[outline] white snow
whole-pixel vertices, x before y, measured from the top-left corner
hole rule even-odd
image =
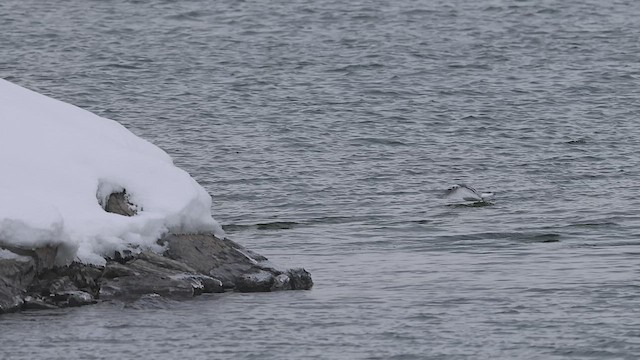
[[[0,259],[10,259],[19,261],[23,262],[27,262],[31,260],[31,258],[26,256],[22,256],[14,253],[8,250],[0,249]]]
[[[211,216],[211,197],[188,173],[176,167],[168,154],[154,145],[136,136],[116,122],[96,115],[80,108],[45,96],[0,79],[0,243],[29,248],[50,244],[60,244],[64,250],[59,260],[63,262],[73,260],[100,265],[105,263],[104,257],[118,250],[131,249],[135,251],[145,248],[161,251],[155,241],[166,232],[182,233],[211,232],[224,236],[221,228]],[[138,206],[138,214],[131,217],[108,213],[100,205],[110,193],[126,189],[132,203]]]

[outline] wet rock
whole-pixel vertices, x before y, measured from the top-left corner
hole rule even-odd
[[[130,299],[139,297],[145,294],[156,294],[171,298],[185,298],[194,296],[197,292],[191,280],[180,276],[185,274],[182,271],[161,266],[168,264],[173,266],[176,264],[168,258],[166,263],[162,262],[158,258],[154,258],[151,262],[148,256],[147,258],[138,258],[130,262],[125,265],[130,271],[129,275],[110,278],[102,278],[99,296],[102,299],[107,299],[120,298]],[[113,263],[108,263],[106,267],[113,267]]]
[[[75,307],[98,303],[94,296],[86,292],[78,290],[73,290],[71,291],[63,291],[57,292],[48,296],[27,296],[22,307],[24,309],[49,309],[71,307]]]
[[[44,298],[40,296],[26,296],[23,303],[22,308],[24,310],[29,310],[52,309],[56,309],[60,307],[55,305],[50,301],[48,301]]]
[[[102,299],[126,298],[131,299],[147,294],[156,294],[172,298],[185,298],[204,293],[217,293],[225,291],[221,281],[206,275],[201,274],[186,264],[149,252],[142,252],[136,259],[125,264],[121,264],[111,261],[106,264],[103,274],[99,296]]]
[[[258,273],[262,271],[270,272],[272,276],[276,276],[283,272],[270,267],[266,258],[247,249],[228,239],[221,239],[209,234],[200,234],[196,235],[168,235],[161,240],[168,246],[165,256],[180,262],[189,264],[195,271],[205,274],[222,281],[224,287],[228,289],[237,288],[241,291],[249,291],[246,286],[251,282],[247,279],[243,279],[244,275]],[[260,288],[265,290],[252,290],[255,291],[270,291],[261,284]],[[242,285],[238,288],[238,281],[242,281]]]
[[[65,293],[66,297],[67,306],[71,307],[75,307],[84,305],[93,304],[97,302],[92,295],[86,292],[82,291],[72,291]]]
[[[225,292],[225,289],[221,280],[213,278],[209,276],[204,276],[204,275],[200,277],[200,279],[204,287],[203,288],[203,292],[206,293],[221,293]]]
[[[7,250],[0,250],[2,252],[0,259],[0,313],[15,311],[20,309],[24,301],[25,291],[36,275],[36,262],[33,258],[16,254]]]
[[[303,269],[280,270],[265,258],[228,239],[221,239],[209,234],[194,235],[168,235],[159,241],[168,248],[164,255],[146,251],[138,253],[124,251],[115,255],[102,267],[73,263],[67,266],[54,266],[58,250],[55,246],[36,249],[26,249],[0,246],[0,313],[25,309],[47,309],[86,305],[102,300],[137,300],[146,296],[158,296],[175,299],[188,298],[204,293],[219,293],[230,290],[242,292],[266,292],[271,291],[309,289],[313,286],[310,274]],[[122,203],[123,199],[116,197],[114,201]]]
[[[74,263],[68,266],[56,267],[38,276],[31,284],[28,289],[28,293],[38,295],[58,301],[66,301],[66,293],[74,291],[84,291],[96,297],[99,289],[99,279],[102,275],[102,269],[89,265]]]
[[[243,254],[233,247],[212,235],[168,235],[162,239],[167,244],[168,249],[164,256],[183,263],[187,263],[199,273],[208,275],[221,280],[226,287],[233,287],[238,276],[247,273],[256,271],[256,265],[257,261],[249,256]]]
[[[119,263],[124,264],[136,258],[136,254],[135,254],[130,250],[124,250],[120,251],[116,251],[111,259]]]
[[[98,286],[97,281],[102,272],[98,269],[89,265],[76,264],[69,266],[55,268],[35,279],[27,291],[32,295],[25,297],[25,302],[22,307],[27,309],[80,306],[97,302],[95,298],[98,292]]]
[[[311,276],[311,274],[302,268],[294,268],[296,269],[291,269],[286,272],[289,277],[291,282],[291,286],[292,290],[310,290],[313,286],[313,282]]]
[[[180,262],[154,253],[149,251],[145,251],[139,254],[138,258],[158,266],[159,267],[177,271],[185,273],[191,273],[195,274],[198,273],[195,269],[185,263]]]
[[[5,244],[0,241],[0,251],[8,251],[19,256],[31,258],[34,262],[36,273],[41,273],[55,267],[55,262],[58,250],[58,246],[46,246],[32,249],[30,248],[22,248]]]
[[[197,274],[182,274],[180,275],[174,275],[174,279],[179,280],[185,280],[190,281],[193,287],[196,294],[198,295],[202,293],[221,293],[225,291],[223,284],[220,280],[213,278],[209,276]]]
[[[111,279],[130,276],[140,276],[140,274],[135,271],[130,267],[119,263],[119,262],[112,261],[107,263],[101,276],[105,279]]]
[[[67,275],[79,289],[95,295],[97,293],[99,286],[98,282],[103,273],[103,268],[90,265],[75,263],[73,263],[66,267],[62,268],[61,273],[66,273]]]
[[[19,291],[17,294],[10,290],[4,289],[0,289],[0,314],[5,313],[12,312],[20,310],[24,301]]]
[[[77,287],[71,280],[68,276],[63,276],[63,277],[53,281],[49,286],[48,290],[48,294],[53,297],[61,296],[66,298],[66,294],[70,292],[78,291]]]
[[[290,279],[288,275],[284,274],[279,274],[281,275],[276,276],[272,285],[270,289],[272,291],[291,290],[292,288]]]
[[[310,275],[305,269],[292,269],[284,271],[278,269],[274,266],[264,257],[251,251],[228,239],[220,239],[212,235],[200,234],[198,235],[169,235],[162,239],[169,248],[164,255],[177,261],[187,263],[200,273],[209,275],[222,281],[225,288],[233,288],[242,292],[253,292],[297,289],[295,290],[308,290],[314,285]]]
[[[266,271],[262,270],[255,273],[245,274],[239,277],[236,281],[236,289],[240,292],[269,292],[274,284],[275,278],[273,274]]]

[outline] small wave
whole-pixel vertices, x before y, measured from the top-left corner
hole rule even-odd
[[[548,288],[530,287],[532,288],[525,289],[524,292],[529,292],[541,294],[550,294],[569,291],[565,288]]]
[[[337,68],[329,69],[328,72],[350,72],[354,71],[363,70],[376,69],[384,67],[384,65],[379,63],[372,63],[370,64],[352,64],[344,66]]]
[[[166,18],[168,19],[177,20],[194,20],[204,16],[208,15],[208,13],[203,11],[195,10],[191,11],[189,11],[177,14],[167,16]]]
[[[490,64],[467,63],[452,63],[448,65],[448,68],[455,69],[470,69],[487,70],[491,70],[491,67],[492,68]]]
[[[255,228],[255,225],[231,224],[226,224],[221,226],[225,232],[230,232],[230,233],[234,232],[238,232],[250,229]]]
[[[355,142],[369,144],[381,145],[400,146],[407,146],[407,144],[406,143],[399,140],[396,140],[384,138],[362,137],[364,138],[360,138],[354,139]]]
[[[498,6],[488,6],[481,10],[488,12],[492,12],[501,11],[505,10],[502,7]]]
[[[545,234],[540,234],[532,235],[524,239],[529,241],[546,243],[555,242],[559,242],[560,240],[560,234],[554,233],[549,233]]]
[[[222,225],[223,230],[230,233],[251,230],[284,230],[291,229],[300,225],[300,223],[291,221],[278,221],[274,222],[251,224],[230,224]]]
[[[302,226],[310,226],[332,224],[343,224],[373,220],[376,220],[370,216],[328,216],[324,217],[313,218],[303,221],[279,221],[251,224],[226,224],[222,225],[223,230],[230,233],[254,230],[285,230],[295,228]]]
[[[578,223],[567,225],[567,227],[585,227],[589,228],[594,227],[607,227],[616,226],[620,225],[618,223],[605,221],[606,222],[590,222]]]
[[[484,233],[477,233],[453,235],[440,236],[440,240],[453,241],[466,241],[489,240],[512,240],[516,242],[546,243],[559,242],[561,238],[561,234],[555,233],[521,232],[520,232],[488,232]]]
[[[550,8],[545,8],[543,9],[539,10],[538,9],[537,14],[556,14],[560,12],[558,9]]]
[[[370,217],[358,216],[360,217],[344,216],[329,216],[325,217],[321,217],[308,220],[306,224],[312,225],[319,224],[319,225],[326,224],[341,224],[367,220]]]
[[[379,89],[370,89],[372,90],[367,90],[363,91],[364,94],[370,96],[380,96],[397,98],[402,96],[409,95],[407,96],[416,95],[416,92],[404,91],[385,90]]]
[[[422,224],[428,224],[433,222],[433,220],[425,219],[422,219],[418,220],[412,220],[411,223]]]
[[[278,222],[262,223],[256,224],[258,230],[273,230],[290,229],[299,225],[299,223],[290,221],[281,221],[283,222]]]
[[[109,68],[124,69],[139,69],[140,67],[133,65],[127,64],[113,63],[109,63],[111,64],[107,64],[103,66]]]
[[[483,207],[492,206],[495,204],[494,203],[486,201],[477,201],[479,202],[467,203],[449,204],[445,205],[449,207],[460,208],[470,208]]]
[[[423,15],[434,14],[435,12],[434,10],[430,9],[418,8],[414,8],[416,9],[411,9],[400,12],[404,15],[415,16],[419,15]]]

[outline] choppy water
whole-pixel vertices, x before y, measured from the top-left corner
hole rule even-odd
[[[439,359],[637,359],[640,355],[640,198],[639,171],[640,125],[640,3],[633,1],[410,1],[130,1],[5,1],[0,2],[0,77],[120,121],[137,134],[164,148],[214,196],[214,214],[234,239],[284,265],[304,265],[314,276],[316,287],[308,292],[201,296],[189,302],[145,301],[132,305],[104,304],[84,308],[11,314],[0,318],[0,353],[5,359],[31,358],[284,359]],[[447,207],[441,192],[456,181],[497,193],[493,207]]]

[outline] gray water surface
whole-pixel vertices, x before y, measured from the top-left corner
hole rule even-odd
[[[0,77],[115,120],[166,150],[214,196],[213,213],[231,238],[285,266],[303,266],[314,275],[315,289],[307,292],[210,295],[179,303],[151,297],[134,304],[103,304],[83,308],[13,314],[0,317],[0,357],[6,359],[89,359],[93,358],[218,359],[631,359],[640,358],[640,182],[640,125],[640,2],[630,1],[461,1],[205,1],[66,1],[8,0],[0,2]],[[491,207],[449,206],[442,197],[444,189],[459,181],[497,194]]]

